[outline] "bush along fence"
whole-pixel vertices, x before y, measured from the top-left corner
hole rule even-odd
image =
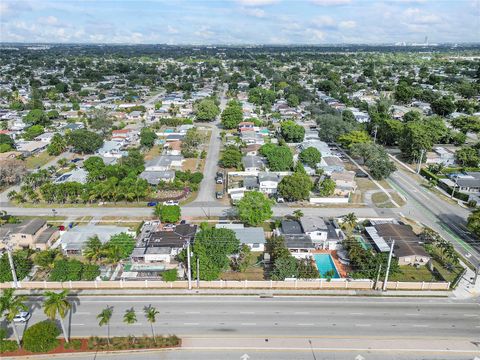
[[[249,280],[237,281],[230,280],[226,281],[221,280],[215,281],[199,281],[198,288],[207,289],[278,289],[293,290],[297,289],[312,290],[324,289],[351,290],[371,290],[375,288],[375,282],[368,279],[355,280],[345,279],[313,279],[309,280],[275,281],[253,281]],[[153,280],[135,281],[120,281],[74,281],[62,282],[30,281],[18,282],[18,288],[23,289],[41,290],[50,289],[163,289],[188,289],[188,281],[174,281],[170,282]],[[406,282],[390,281],[387,285],[387,290],[450,290],[450,282]],[[14,283],[0,283],[0,289],[14,287]],[[192,282],[193,287],[197,288],[197,282]]]
[[[426,169],[420,169],[420,174],[428,180],[434,180],[437,182],[437,186],[444,190],[447,194],[451,195],[454,189],[441,181],[442,178],[431,172]],[[465,202],[468,202],[469,198],[468,194],[463,193],[456,190],[453,193],[453,197]]]

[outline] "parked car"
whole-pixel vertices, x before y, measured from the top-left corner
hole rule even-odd
[[[81,161],[84,159],[82,158],[75,158],[71,160],[72,163],[76,163]]]
[[[364,171],[360,170],[357,170],[355,173],[355,177],[364,178],[368,178],[368,173],[367,175]]]
[[[276,201],[278,202],[276,203],[285,203],[285,201],[283,197],[277,197]]]
[[[152,207],[156,206],[158,203],[156,202],[149,202],[148,201],[147,206]]]
[[[166,224],[163,226],[164,230],[171,230],[175,229],[176,225],[174,224],[169,223],[167,224]]]
[[[182,220],[181,219],[180,224],[186,224],[187,223],[186,220]]]
[[[223,191],[217,191],[215,195],[216,195],[216,199],[222,199],[224,195]]]
[[[14,322],[23,322],[23,323],[28,321],[31,317],[31,313],[26,311],[23,311],[16,315],[13,319]]]
[[[173,206],[177,205],[177,206],[179,205],[179,201],[171,200],[167,201],[165,201],[164,200],[163,205],[168,206]]]

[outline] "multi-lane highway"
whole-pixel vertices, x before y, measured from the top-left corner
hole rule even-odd
[[[396,348],[399,354],[407,355],[418,350],[431,355],[438,354],[453,355],[452,350],[469,355],[480,349],[477,344],[480,340],[480,307],[478,302],[456,301],[442,298],[436,299],[320,297],[285,297],[265,298],[250,296],[88,296],[72,297],[73,310],[67,318],[68,330],[73,338],[94,335],[105,336],[106,328],[99,327],[96,317],[105,306],[113,306],[113,314],[110,327],[111,336],[150,334],[150,326],[143,314],[143,306],[154,305],[160,312],[155,327],[158,334],[176,334],[182,338],[185,349],[200,349],[205,352],[217,349],[264,351],[288,350],[302,352],[311,346],[319,351],[336,351],[340,349],[357,352],[363,349],[369,349],[374,352],[391,351]],[[33,315],[26,327],[45,318],[41,307],[41,298],[33,296],[29,302]],[[138,323],[126,326],[122,320],[125,310],[133,307],[137,313]]]

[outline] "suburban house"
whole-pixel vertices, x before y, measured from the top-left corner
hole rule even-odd
[[[280,177],[278,174],[266,172],[260,172],[258,175],[258,185],[259,191],[263,193],[268,195],[277,193],[277,188],[280,181]]]
[[[23,156],[28,157],[26,156],[31,156],[37,154],[46,149],[47,145],[48,147],[48,142],[40,141],[19,141],[15,143],[16,149],[16,151],[21,152]]]
[[[355,179],[355,171],[344,171],[342,172],[333,172],[330,177],[331,179],[335,181],[336,185],[335,192],[334,194],[338,196],[348,196],[352,192],[356,191],[357,185]]]
[[[75,169],[62,175],[61,175],[55,179],[54,183],[57,184],[69,182],[77,182],[83,184],[87,183],[88,175],[88,171],[82,168],[78,168],[80,169]]]
[[[456,191],[471,193],[476,193],[480,192],[480,172],[467,172],[463,173],[451,174],[448,179],[439,179],[443,182],[449,186],[450,186],[453,190],[454,186]]]
[[[229,229],[235,232],[236,238],[239,239],[240,243],[249,247],[252,251],[256,251],[261,252],[265,251],[265,245],[266,241],[265,236],[264,229],[260,227],[251,227],[245,228],[243,224],[227,223],[219,223],[221,224],[216,224],[215,228],[222,228]]]
[[[175,178],[175,171],[173,170],[154,171],[150,171],[144,170],[139,176],[140,178],[145,180],[151,185],[157,185],[161,182],[172,182]]]
[[[443,147],[435,147],[432,152],[427,152],[427,156],[426,161],[427,164],[442,164],[446,166],[450,166],[455,164],[455,153]]]
[[[413,265],[417,266],[422,265],[426,265],[431,259],[430,255],[428,254],[420,243],[420,240],[412,230],[410,226],[401,224],[389,223],[380,223],[365,228],[377,251],[382,252],[389,252],[392,240],[395,240],[393,252],[394,255],[398,260],[399,265]]]
[[[323,169],[326,173],[331,174],[334,172],[343,172],[345,169],[343,161],[337,156],[330,155],[332,156],[323,156],[318,166],[319,168]]]
[[[248,172],[256,172],[260,171],[264,169],[264,163],[261,157],[257,156],[244,156],[242,159],[242,163],[245,171]]]
[[[133,236],[136,234],[126,227],[120,227],[108,225],[83,225],[81,226],[76,226],[62,234],[60,238],[60,245],[63,253],[67,255],[81,255],[86,244],[89,239],[94,236],[97,236],[103,245],[114,235],[122,233],[126,233]]]
[[[102,147],[101,148],[97,150],[97,155],[98,154],[103,157],[108,158],[117,158],[117,159],[127,155],[127,152],[121,150],[124,145],[123,141],[105,141]]]
[[[3,239],[8,237],[14,250],[21,249],[26,249],[28,248],[36,250],[45,250],[50,247],[59,235],[58,229],[55,227],[48,227],[46,221],[41,219],[33,219],[29,220],[25,220],[18,224],[5,224],[0,229],[0,238]],[[0,242],[0,249],[3,249],[6,245],[2,242]]]
[[[141,232],[144,237],[141,236],[131,255],[131,260],[134,262],[151,263],[156,263],[160,262],[165,263],[170,263],[186,246],[188,242],[193,242],[197,227],[196,225],[185,224],[181,224],[176,226],[173,231],[168,231],[164,230],[160,231]]]
[[[185,158],[181,155],[162,155],[146,162],[145,167],[145,171],[162,171],[174,169],[181,169]]]

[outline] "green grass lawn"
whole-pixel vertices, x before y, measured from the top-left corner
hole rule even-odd
[[[423,281],[428,282],[433,281],[437,281],[437,280],[431,271],[425,266],[421,266],[417,268],[412,266],[406,265],[408,266],[400,266],[401,273],[395,274],[389,277],[391,281],[403,281],[407,282],[412,281]]]
[[[38,167],[40,167],[46,164],[55,158],[54,156],[50,156],[46,151],[44,151],[39,154],[35,156],[26,158],[25,161],[25,166],[29,169],[34,169]]]

